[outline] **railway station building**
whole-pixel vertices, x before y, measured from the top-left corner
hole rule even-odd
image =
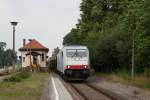
[[[36,40],[34,39],[30,39],[28,43],[26,43],[26,39],[23,39],[23,45],[20,49],[19,47],[19,51],[21,52],[20,61],[21,59],[21,65],[23,70],[39,71],[47,71],[47,69],[48,69],[46,64],[48,56],[47,55],[49,50],[48,48],[44,46]]]

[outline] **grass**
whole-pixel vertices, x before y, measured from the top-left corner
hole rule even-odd
[[[121,71],[117,73],[94,73],[98,76],[100,76],[105,78],[109,80],[116,81],[114,82],[118,82],[128,85],[130,85],[142,88],[148,90],[150,90],[150,79],[146,79],[144,75],[145,74],[141,74],[135,75],[134,79],[131,79],[130,73],[129,73],[126,71]]]
[[[0,100],[39,100],[43,90],[44,83],[44,79],[49,76],[48,75],[47,73],[31,73],[31,76],[27,79],[25,79],[20,82],[4,82],[6,81],[0,82]]]

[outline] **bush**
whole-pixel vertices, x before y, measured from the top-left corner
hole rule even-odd
[[[21,79],[26,79],[30,77],[30,74],[27,72],[19,72],[21,73],[17,73],[16,75],[9,77],[5,78],[4,81],[7,82],[21,82],[23,80]]]
[[[3,80],[6,82],[21,82],[21,78],[17,76],[10,76],[12,77],[8,77]]]
[[[31,76],[30,75],[28,72],[21,72],[15,75],[19,77],[22,79],[26,79]]]

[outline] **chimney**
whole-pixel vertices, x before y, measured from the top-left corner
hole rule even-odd
[[[23,39],[23,48],[26,44],[26,39]]]

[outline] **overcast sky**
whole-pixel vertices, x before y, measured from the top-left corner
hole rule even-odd
[[[7,43],[7,48],[12,48],[12,26],[10,25],[10,21],[18,21],[19,23],[16,28],[16,50],[18,50],[18,48],[22,47],[22,40],[23,38],[27,39],[32,38],[36,39],[44,45],[50,49],[50,53],[56,46],[62,47],[62,44],[63,38],[75,25],[80,17],[79,5],[80,5],[81,0],[0,0],[0,39],[1,43],[2,41]]]

